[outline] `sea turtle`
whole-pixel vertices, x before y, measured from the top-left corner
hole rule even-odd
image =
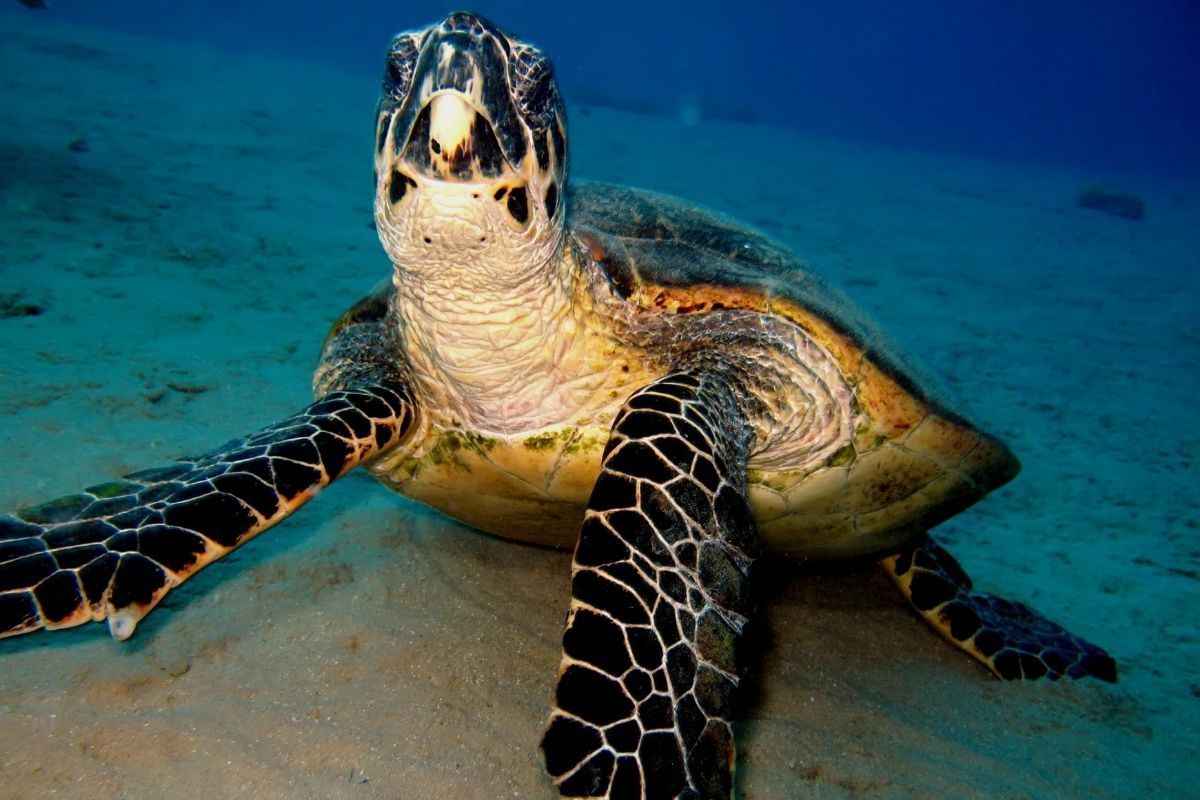
[[[1005,679],[1117,677],[1108,654],[1020,604],[975,591],[964,571],[927,531],[1017,474],[1015,456],[930,391],[857,310],[786,248],[729,219],[659,194],[606,184],[568,185],[565,112],[546,56],[476,15],[456,13],[423,31],[398,34],[389,47],[375,134],[375,222],[394,273],[332,325],[314,377],[315,402],[292,417],[198,457],[106,482],[0,520],[0,631],[11,634],[107,619],[112,636],[124,640],[166,593],[208,563],[289,515],[324,486],[361,464],[392,488],[491,534],[574,551],[572,591],[553,706],[542,744],[546,766],[564,797],[730,797],[734,762],[731,708],[742,671],[742,633],[753,608],[750,565],[761,550],[797,558],[875,556],[922,617],[949,640]]]

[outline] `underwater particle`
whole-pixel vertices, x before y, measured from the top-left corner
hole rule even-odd
[[[1139,221],[1145,219],[1145,203],[1140,197],[1127,193],[1109,191],[1101,184],[1092,184],[1082,189],[1077,197],[1076,203],[1077,207],[1099,210],[1114,216]]]
[[[45,312],[46,308],[44,304],[32,301],[26,298],[22,291],[5,293],[0,291],[0,319],[35,316],[39,316]]]

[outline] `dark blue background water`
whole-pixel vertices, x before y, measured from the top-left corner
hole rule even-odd
[[[818,134],[970,154],[1076,164],[1102,170],[1151,170],[1173,174],[1200,174],[1200,3],[1195,0],[1010,0],[1006,2],[919,1],[915,2],[761,3],[734,10],[732,2],[627,0],[525,4],[495,0],[475,3],[473,8],[542,46],[555,60],[564,89],[571,98],[674,113],[688,103],[710,116],[756,120]],[[435,2],[228,0],[182,2],[51,0],[55,15],[67,20],[208,43],[232,50],[290,54],[340,64],[376,76],[381,54],[391,33],[439,18],[453,7]]]

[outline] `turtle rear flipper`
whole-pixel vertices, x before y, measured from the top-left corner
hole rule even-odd
[[[947,640],[980,661],[999,677],[1008,680],[1024,680],[1095,677],[1112,683],[1117,679],[1116,662],[1105,650],[1075,635],[1023,604],[973,589],[971,580],[952,556],[927,534],[910,542],[898,553],[881,560],[880,564],[890,575],[918,613]]]
[[[207,564],[281,520],[332,481],[401,440],[413,421],[412,403],[398,386],[373,386],[332,392],[297,414],[200,457],[183,459],[169,466],[132,473],[121,480],[104,483],[0,519],[0,638],[43,628],[54,629],[107,619],[114,639],[128,639],[138,622],[172,589]]]

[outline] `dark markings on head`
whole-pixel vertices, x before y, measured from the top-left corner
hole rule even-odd
[[[461,146],[456,147],[453,153],[443,157],[447,161],[450,173],[454,177],[461,180],[468,180],[472,178],[474,170],[470,147],[470,140],[465,147]]]
[[[540,132],[552,124],[559,101],[554,84],[553,69],[549,60],[535,48],[523,45],[509,60],[509,80],[514,92],[514,102],[534,132]]]
[[[466,94],[470,84],[476,74],[476,64],[486,67],[487,61],[480,63],[476,58],[477,44],[462,37],[446,37],[445,41],[454,45],[447,48],[433,48],[436,53],[436,77],[439,90],[451,89]]]
[[[376,146],[376,154],[382,154],[386,141],[392,117],[391,115],[382,115],[377,125]]]
[[[407,188],[407,184],[401,173],[393,171],[389,179],[388,192],[389,203],[394,205],[400,201],[405,195]]]
[[[549,170],[550,159],[547,141],[548,133],[545,136],[534,134],[533,139],[538,166],[543,172]]]
[[[475,155],[481,175],[486,179],[494,179],[502,173],[504,168],[504,157],[500,146],[492,127],[481,114],[476,113],[473,128],[473,138],[472,142]]]
[[[387,104],[393,107],[410,91],[414,68],[420,49],[413,34],[400,34],[393,41],[389,49],[382,87],[381,105]]]
[[[526,189],[522,186],[511,190],[508,196],[507,207],[508,211],[517,222],[523,225],[528,221],[528,202]]]
[[[431,159],[429,147],[425,145],[431,137],[431,112],[427,105],[419,114],[407,142],[399,135],[393,137],[393,149],[398,157],[403,150],[403,160],[413,165],[416,169],[427,173],[431,165]]]
[[[550,126],[550,133],[552,141],[552,145],[557,163],[561,168],[566,160],[566,146],[562,128],[561,113],[560,117],[555,119]]]
[[[414,180],[400,171],[394,169],[389,177],[388,194],[389,202],[394,205],[400,201],[405,195],[409,186],[416,187],[416,184]]]
[[[558,200],[558,191],[555,183],[552,181],[546,191],[544,202],[548,219],[553,219],[557,210]]]
[[[508,191],[508,187],[503,186],[496,190],[493,196],[496,201],[502,200]]]

